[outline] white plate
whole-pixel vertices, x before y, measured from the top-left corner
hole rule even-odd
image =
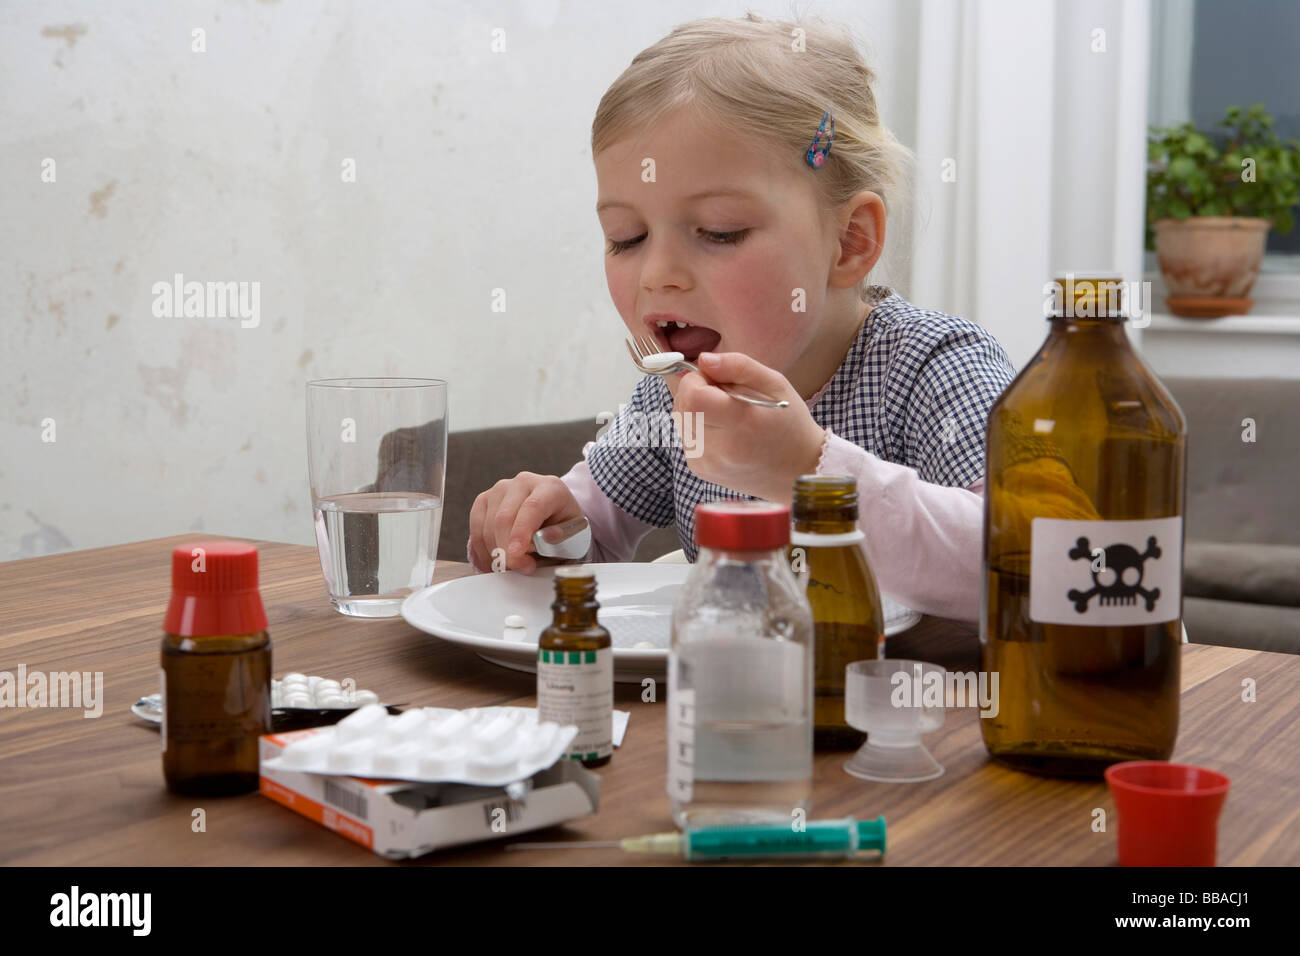
[[[528,576],[514,571],[476,574],[432,586],[406,597],[401,608],[402,617],[415,628],[452,642],[469,646],[489,661],[517,670],[534,671],[537,652],[536,636],[551,623],[555,566],[546,566]],[[686,564],[627,563],[597,563],[590,565],[597,578],[598,621],[611,632],[616,681],[637,683],[645,677],[666,675],[673,603],[678,590],[694,566]],[[916,625],[922,616],[884,595],[887,638]],[[514,614],[522,616],[528,641],[504,641],[505,617]],[[635,647],[646,642],[653,647]]]

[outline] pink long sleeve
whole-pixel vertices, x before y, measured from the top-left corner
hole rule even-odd
[[[907,606],[920,612],[965,621],[976,621],[979,617],[982,558],[983,512],[983,476],[967,488],[948,487],[921,481],[915,469],[883,460],[828,430],[818,474],[844,474],[856,478],[859,503],[859,528],[865,533],[864,549],[880,589]]]
[[[583,448],[584,459],[576,463],[561,479],[573,494],[590,524],[592,546],[583,560],[597,563],[631,561],[642,538],[656,527],[644,522],[615,505],[600,489],[591,474],[585,459],[586,450],[593,442]]]

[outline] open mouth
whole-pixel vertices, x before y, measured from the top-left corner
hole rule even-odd
[[[686,360],[695,361],[700,353],[716,349],[721,339],[721,335],[713,329],[680,321],[659,320],[654,323],[656,340],[664,351],[676,351],[681,353]]]

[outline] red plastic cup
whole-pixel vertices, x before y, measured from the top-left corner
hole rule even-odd
[[[1115,764],[1106,769],[1105,774],[1118,818],[1118,857],[1121,866],[1213,867],[1216,861],[1217,822],[1230,785],[1229,777],[1199,766],[1152,761],[1134,761]]]

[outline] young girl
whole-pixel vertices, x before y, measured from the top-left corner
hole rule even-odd
[[[563,478],[523,472],[479,495],[472,508],[469,558],[478,572],[491,569],[494,549],[503,548],[507,568],[529,573],[536,567],[528,544],[536,529],[585,514],[594,540],[587,561],[629,561],[646,532],[675,523],[688,560],[695,561],[694,510],[698,503],[745,496],[790,504],[794,479],[807,472],[854,476],[867,557],[883,591],[920,612],[973,621],[979,614],[984,433],[989,408],[1016,373],[1000,344],[982,328],[964,319],[921,309],[866,278],[882,255],[888,213],[902,201],[909,154],[879,121],[871,86],[874,78],[850,39],[821,24],[768,21],[750,15],[744,20],[708,19],[685,24],[637,56],[600,101],[591,134],[609,290],[628,333],[695,360],[701,371],[643,378],[617,419]],[[626,421],[655,421],[673,412],[703,423],[696,452],[618,441]],[[718,385],[790,401],[786,408],[760,407],[730,398]]]

